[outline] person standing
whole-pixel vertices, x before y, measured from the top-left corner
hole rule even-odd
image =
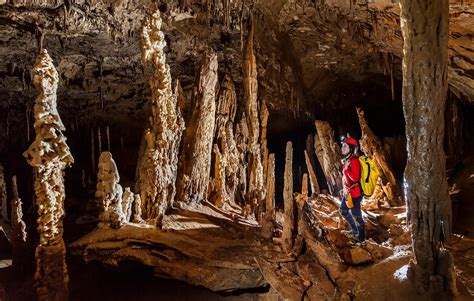
[[[348,234],[355,239],[358,244],[365,242],[365,226],[361,210],[361,203],[363,196],[363,192],[359,183],[361,175],[361,165],[357,154],[358,150],[358,141],[352,138],[345,138],[342,142],[342,146],[341,150],[343,158],[342,160],[343,166],[343,180],[344,192],[340,207],[341,214],[348,223],[351,229]]]

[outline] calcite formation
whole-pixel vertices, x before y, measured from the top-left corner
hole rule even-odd
[[[304,150],[305,160],[307,168],[309,175],[311,191],[312,196],[316,196],[321,193],[320,189],[319,184],[317,180],[316,174],[311,163],[311,161],[308,153],[307,150]]]
[[[329,187],[330,193],[334,196],[340,196],[342,189],[342,169],[340,161],[341,157],[340,149],[334,138],[333,131],[328,122],[316,120],[315,124],[317,132],[315,139],[315,151],[321,165]]]
[[[13,271],[16,277],[21,276],[26,272],[26,260],[27,256],[26,241],[27,238],[26,225],[23,219],[22,202],[19,197],[16,176],[12,176],[12,191],[13,197],[11,201],[12,215],[12,256],[13,254],[12,263]]]
[[[369,127],[365,119],[364,114],[362,110],[358,108],[357,112],[362,133],[362,138],[361,136],[360,143],[361,151],[369,157],[376,163],[378,168],[381,172],[384,179],[386,183],[389,182],[389,186],[385,189],[390,189],[390,192],[386,194],[391,202],[393,199],[393,194],[391,191],[390,187],[396,187],[397,183],[393,172],[388,163],[382,143]]]
[[[36,270],[35,279],[38,283],[37,290],[39,300],[65,300],[68,296],[68,277],[65,256],[66,251],[63,239],[63,226],[65,193],[63,173],[65,168],[74,162],[73,158],[66,143],[66,138],[63,133],[65,129],[57,110],[56,93],[59,81],[58,74],[46,49],[42,49],[36,59],[33,71],[34,77],[34,83],[39,92],[34,108],[35,121],[34,126],[36,137],[24,155],[30,165],[35,169],[36,177],[35,184],[36,202],[38,209],[38,220],[39,244],[36,250]]]
[[[243,69],[244,95],[245,105],[245,111],[249,133],[248,138],[248,173],[249,179],[248,184],[247,199],[253,204],[259,207],[263,206],[263,202],[265,195],[263,169],[261,159],[261,150],[259,141],[260,132],[259,111],[257,94],[258,92],[257,67],[256,58],[254,51],[253,41],[254,37],[254,27],[252,21],[244,50]]]
[[[451,240],[452,222],[451,201],[448,196],[448,188],[445,173],[446,160],[442,141],[444,134],[444,113],[448,84],[448,71],[449,5],[447,0],[432,2],[415,2],[403,0],[401,4],[401,27],[404,39],[403,86],[403,104],[406,126],[408,160],[405,172],[406,190],[406,199],[408,206],[408,218],[411,224],[413,245],[415,260],[411,270],[412,279],[420,292],[450,291],[453,295],[457,293],[452,256],[449,252],[443,252],[443,243]],[[429,25],[436,19],[436,27]]]
[[[201,69],[193,89],[193,102],[195,105],[190,124],[186,129],[183,139],[183,159],[180,168],[180,178],[178,182],[178,200],[188,204],[195,204],[199,203],[207,198],[207,194],[210,175],[212,146],[215,123],[216,106],[215,99],[217,79],[217,57],[215,53],[211,51],[207,51],[203,56],[201,65]]]
[[[178,161],[178,153],[182,132],[184,128],[184,122],[177,107],[177,100],[172,90],[170,70],[166,62],[166,57],[164,50],[166,43],[164,35],[161,30],[162,22],[159,11],[145,19],[141,34],[141,41],[142,57],[144,65],[150,65],[154,68],[154,72],[149,82],[151,93],[151,103],[152,113],[149,119],[149,127],[146,131],[145,136],[146,146],[138,164],[139,168],[138,175],[138,186],[143,208],[142,213],[144,219],[156,220],[159,225],[166,210],[172,205],[176,192],[175,182],[177,177]]]
[[[6,184],[3,167],[0,163],[0,197],[1,215],[3,222],[9,222],[8,212],[7,197]]]
[[[99,227],[107,227],[118,228],[122,226],[126,220],[122,205],[123,189],[121,185],[119,184],[120,178],[119,172],[110,152],[102,152],[99,158],[99,164],[98,169],[96,191],[95,195],[100,207],[102,211],[99,218]],[[127,201],[129,200],[129,196],[127,196]]]
[[[285,251],[290,251],[293,246],[294,222],[295,222],[294,211],[293,186],[293,151],[292,142],[287,142],[286,149],[284,180],[283,200],[284,202],[284,220],[282,238],[282,246]]]

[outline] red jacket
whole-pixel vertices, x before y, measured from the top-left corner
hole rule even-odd
[[[343,170],[343,181],[344,187],[350,187],[354,185],[354,187],[350,189],[350,193],[353,198],[361,197],[362,193],[361,188],[359,182],[361,175],[361,167],[359,159],[354,153],[348,160],[350,160],[349,166]]]

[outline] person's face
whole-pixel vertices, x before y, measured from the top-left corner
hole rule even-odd
[[[347,143],[343,143],[342,146],[341,151],[344,156],[348,154],[350,151],[350,149]]]

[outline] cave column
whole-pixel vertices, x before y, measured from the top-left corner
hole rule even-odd
[[[456,293],[455,278],[452,255],[442,248],[442,241],[451,239],[451,202],[448,196],[448,189],[445,170],[445,156],[443,148],[444,126],[444,115],[447,92],[447,69],[448,57],[447,46],[449,33],[448,28],[448,0],[432,1],[419,1],[401,0],[401,26],[404,39],[403,76],[403,106],[406,124],[406,128],[408,159],[405,171],[405,196],[408,207],[408,216],[411,227],[413,250],[415,259],[411,266],[409,274],[420,293],[447,290]]]
[[[151,112],[149,128],[146,130],[144,139],[146,143],[139,155],[138,170],[138,188],[141,196],[144,219],[155,220],[159,227],[166,209],[172,205],[176,192],[175,184],[177,177],[179,147],[184,126],[184,122],[177,107],[177,100],[172,91],[170,69],[166,61],[166,56],[164,50],[166,43],[164,35],[161,29],[162,22],[159,11],[146,18],[141,33],[141,40],[142,60],[145,65],[149,64],[154,68],[154,72],[150,79],[151,99]]]
[[[252,21],[250,27],[244,51],[243,70],[244,93],[245,101],[245,112],[247,119],[247,123],[249,131],[248,139],[248,159],[249,177],[247,197],[248,201],[257,204],[258,209],[262,207],[265,195],[263,177],[263,168],[261,160],[261,150],[259,140],[260,128],[257,92],[258,88],[256,58],[253,46],[254,30],[253,22]],[[259,209],[255,212],[259,214],[261,210]],[[260,220],[259,215],[256,220]]]
[[[36,175],[35,186],[36,202],[38,210],[38,219],[39,243],[35,254],[37,266],[35,277],[37,284],[38,300],[68,300],[68,276],[65,258],[66,250],[63,238],[63,226],[65,193],[63,173],[65,168],[73,163],[73,158],[66,143],[66,137],[62,134],[65,129],[57,110],[56,95],[59,79],[51,58],[45,49],[42,49],[36,60],[33,71],[34,75],[34,83],[40,94],[36,99],[34,110],[35,118],[34,128],[36,135],[35,140],[24,154],[29,164],[34,167]]]

